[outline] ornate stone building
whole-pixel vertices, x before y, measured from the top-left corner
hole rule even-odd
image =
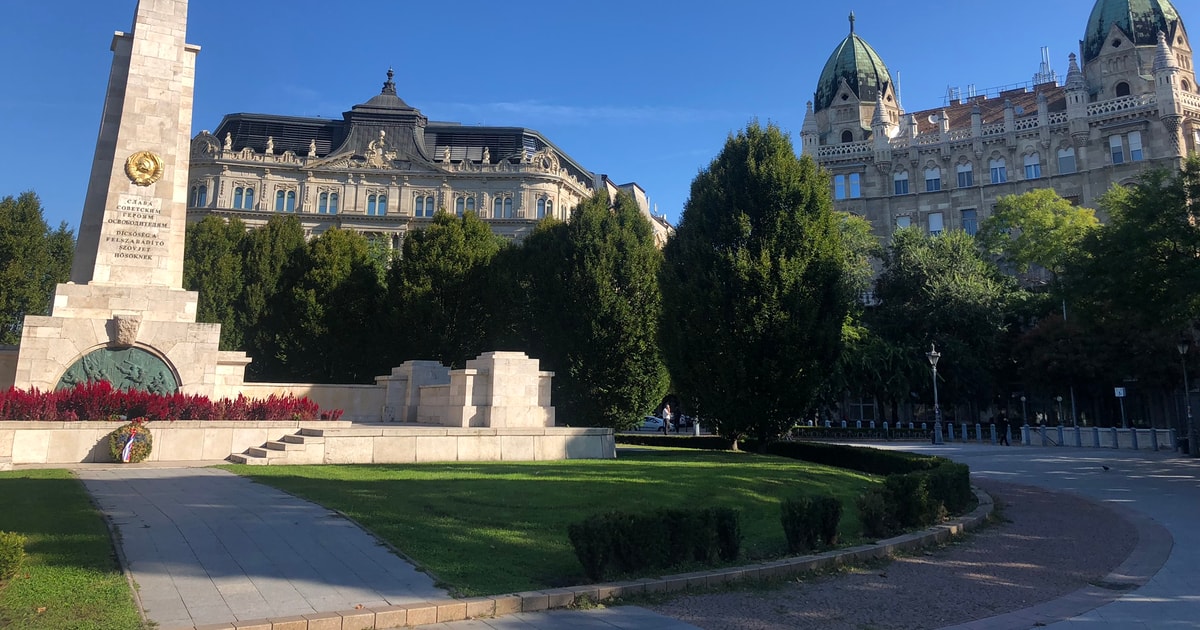
[[[602,187],[612,193],[619,189],[634,195],[662,244],[671,229],[664,218],[651,215],[644,190],[634,183],[617,186],[605,176],[591,173],[536,131],[517,127],[466,126],[456,123],[432,122],[397,95],[391,69],[380,94],[344,113],[342,120],[242,113],[226,115],[214,133],[202,131],[192,139],[187,218],[193,221],[208,215],[236,216],[252,226],[264,224],[274,213],[295,213],[310,236],[335,226],[359,232],[397,248],[406,232],[427,224],[438,209],[453,213],[475,212],[503,237],[521,239],[544,217],[567,219],[573,207]]]
[[[960,228],[972,234],[1002,196],[1047,187],[1078,204],[1090,207],[1112,184],[1130,182],[1148,165],[1177,166],[1188,152],[1200,149],[1200,100],[1189,40],[1181,18],[1169,0],[1097,0],[1084,30],[1078,56],[1071,53],[1065,83],[1060,85],[1045,58],[1042,69],[1028,85],[982,94],[951,94],[943,107],[911,112],[903,110],[896,83],[878,53],[856,33],[852,14],[849,33],[825,63],[801,131],[803,152],[831,171],[837,208],[868,217],[880,237],[888,238],[897,227],[918,226],[931,233]]]

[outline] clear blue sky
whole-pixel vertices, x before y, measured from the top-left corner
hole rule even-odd
[[[984,88],[1028,81],[1038,69],[1041,46],[1049,46],[1054,70],[1065,77],[1068,53],[1077,51],[1094,0],[1049,0],[1030,7],[971,0],[928,0],[919,4],[880,0],[695,2],[610,0],[604,3],[473,0],[444,2],[273,0],[191,0],[187,41],[199,45],[193,130],[214,129],[226,113],[247,112],[335,118],[378,93],[389,66],[395,68],[398,94],[432,120],[535,128],[588,169],[620,182],[640,182],[661,214],[676,222],[688,197],[691,181],[719,152],[728,134],[755,119],[773,122],[797,137],[823,63],[848,31],[848,12],[857,13],[856,32],[875,48],[894,75],[900,71],[901,103],[909,112],[941,105],[948,86]],[[33,189],[42,199],[49,223],[79,223],[110,65],[112,32],[129,30],[137,0],[0,1],[0,197]],[[1175,0],[1186,24],[1200,19],[1200,2]]]

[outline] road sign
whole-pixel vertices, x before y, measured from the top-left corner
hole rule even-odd
[[[1126,391],[1124,387],[1114,387],[1114,393],[1115,397],[1122,398],[1126,396]]]

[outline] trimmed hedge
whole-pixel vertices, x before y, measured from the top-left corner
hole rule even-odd
[[[24,559],[25,554],[24,547],[26,541],[25,537],[17,533],[0,531],[0,581],[7,581],[16,575]]]
[[[736,560],[740,554],[741,534],[738,512],[730,508],[709,508],[693,510],[661,510],[651,513],[633,514],[614,511],[596,515],[568,526],[568,536],[587,577],[598,582],[607,575],[666,568],[688,562],[696,562],[708,565]]]
[[[731,446],[730,440],[718,436],[708,435],[703,436],[685,435],[637,434],[629,434],[619,433],[615,435],[617,444],[641,446],[687,448],[701,450],[729,450]]]
[[[838,527],[842,513],[842,504],[835,496],[813,498],[787,499],[781,503],[781,519],[790,553],[802,553],[816,549],[820,543],[831,548],[838,543]]]
[[[878,475],[886,475],[934,469],[948,460],[934,456],[916,454],[872,448],[805,442],[775,442],[767,445],[763,452],[770,454]]]

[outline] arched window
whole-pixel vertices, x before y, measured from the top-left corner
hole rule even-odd
[[[420,195],[416,197],[415,216],[420,217],[430,217],[434,216],[436,206],[435,205],[435,198],[431,195]]]
[[[1077,171],[1075,152],[1074,148],[1067,148],[1058,150],[1058,170],[1059,174],[1071,174]]]
[[[254,193],[253,188],[241,186],[234,188],[233,205],[233,209],[253,209],[254,205]]]
[[[546,199],[539,199],[537,202],[536,212],[538,213],[536,215],[538,219],[546,217]]]
[[[329,194],[326,192],[321,192],[318,197],[318,214],[324,214],[328,213],[328,200]]]
[[[254,198],[255,196],[253,188],[247,187],[245,190],[242,209],[254,209]]]
[[[546,216],[554,216],[553,207],[553,201],[548,199],[546,202]]]
[[[989,161],[990,180],[992,184],[998,184],[1007,182],[1006,164],[1004,158],[997,158]]]
[[[493,209],[493,217],[499,218],[503,217],[503,198],[498,196],[494,198]]]
[[[1024,156],[1024,169],[1025,179],[1035,179],[1041,177],[1040,155],[1037,153],[1034,153]]]
[[[513,201],[512,197],[506,197],[504,200],[504,218],[514,218]]]
[[[957,186],[960,188],[964,188],[973,186],[973,166],[970,162],[963,164],[958,164],[956,168],[957,180]]]
[[[1115,93],[1117,97],[1128,96],[1130,95],[1130,87],[1128,83],[1123,81],[1116,84],[1115,89]]]
[[[293,190],[289,190],[287,193],[285,212],[291,213],[295,211],[296,197],[296,192]]]
[[[894,174],[894,195],[904,195],[909,194],[909,177],[907,171],[899,172]]]
[[[192,207],[205,207],[207,204],[207,185],[199,185],[191,187],[191,194],[190,199]]]
[[[337,214],[338,210],[339,194],[336,192],[334,192],[329,194],[329,214]]]
[[[281,190],[278,190],[276,195],[275,206],[275,211],[279,212],[283,212],[285,207],[286,195],[285,191]]]
[[[378,194],[372,194],[368,195],[367,204],[367,215],[380,216],[385,215],[387,211],[386,208],[387,200],[386,195]]]
[[[925,169],[924,174],[925,174],[926,192],[936,192],[941,190],[941,176],[940,169],[936,167]]]
[[[243,194],[243,188],[239,187],[234,189],[233,203],[232,206],[236,209],[240,209],[242,204]]]
[[[843,143],[850,143],[854,141],[853,132],[849,130],[846,130],[842,132],[841,141]]]
[[[457,197],[455,205],[456,211],[456,215],[462,217],[465,211],[465,198],[460,196],[461,197]]]
[[[469,197],[466,199],[465,210],[468,212],[475,212],[476,208],[475,197]]]

